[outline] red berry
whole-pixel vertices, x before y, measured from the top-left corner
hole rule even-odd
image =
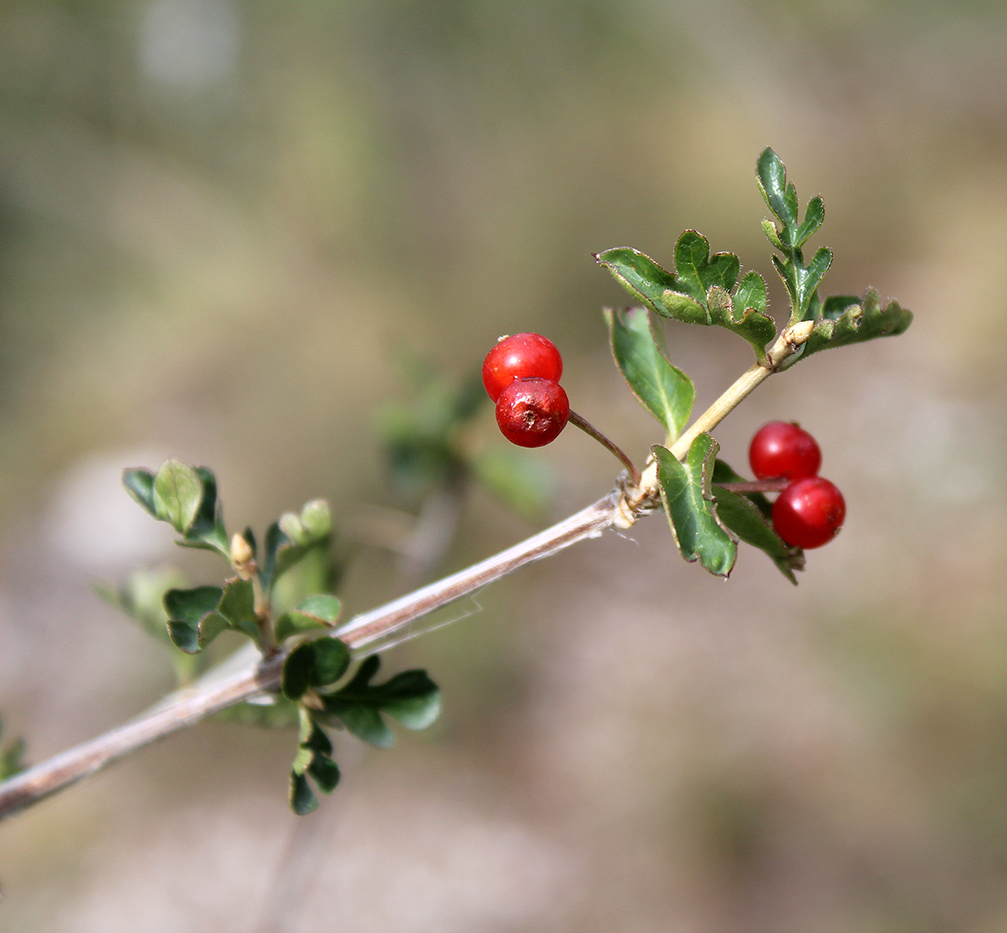
[[[504,390],[516,379],[537,378],[558,382],[562,373],[562,360],[559,351],[551,341],[541,335],[529,333],[522,333],[503,338],[492,348],[485,358],[482,369],[483,384],[490,397],[496,401]]]
[[[527,378],[513,381],[501,392],[496,405],[496,415],[498,426],[506,438],[516,445],[529,448],[542,446],[554,440],[564,428],[569,417],[569,402],[565,392],[557,382],[540,378]]]
[[[821,462],[821,451],[815,439],[794,422],[773,421],[765,425],[756,432],[750,444],[749,459],[754,475],[761,480],[780,478],[794,480],[817,475]]]
[[[783,490],[773,505],[772,516],[773,525],[779,535],[788,545],[804,548],[814,548],[824,545],[837,534],[845,519],[845,501],[839,489],[827,479],[814,476],[794,481]]]

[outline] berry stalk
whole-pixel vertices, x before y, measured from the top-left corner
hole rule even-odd
[[[597,441],[604,447],[616,456],[627,469],[632,480],[634,486],[638,486],[642,478],[641,473],[625,452],[606,436],[572,409],[569,413],[569,423],[573,424]]]

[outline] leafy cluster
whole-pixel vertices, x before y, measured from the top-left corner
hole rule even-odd
[[[309,812],[319,805],[308,778],[325,794],[338,784],[339,774],[324,726],[343,728],[376,747],[389,747],[394,736],[383,715],[391,716],[409,729],[422,729],[435,722],[440,710],[440,691],[423,670],[404,671],[382,684],[371,683],[379,665],[376,655],[364,659],[350,677],[351,651],[335,632],[341,608],[339,597],[327,592],[309,593],[288,609],[274,609],[277,584],[286,573],[311,555],[328,548],[333,534],[328,505],[320,499],[307,503],[299,513],[285,513],[266,530],[261,555],[251,528],[228,540],[212,471],[170,459],[155,472],[143,468],[126,470],[122,479],[127,490],[152,517],[169,523],[180,536],[179,545],[213,550],[227,560],[234,572],[221,586],[178,587],[175,575],[135,578],[122,588],[105,588],[103,595],[135,618],[149,630],[167,632],[168,640],[187,657],[197,655],[226,630],[251,638],[265,657],[283,656],[280,704],[289,704],[300,722],[300,738],[290,777],[290,804],[298,815]],[[160,581],[161,609],[152,605]],[[243,717],[265,722],[274,717],[248,714]]]
[[[912,322],[912,315],[893,301],[882,309],[877,291],[868,290],[863,300],[842,295],[821,299],[817,290],[832,261],[832,251],[821,246],[807,262],[802,248],[824,221],[824,202],[818,195],[809,201],[802,221],[795,186],[787,180],[785,165],[769,147],[757,159],[757,178],[762,194],[775,219],[763,221],[763,229],[771,244],[783,255],[771,258],[787,289],[791,307],[788,324],[813,320],[813,337],[784,364],[784,368],[817,351],[904,332]],[[733,253],[721,252],[710,255],[709,241],[695,230],[685,230],[675,246],[676,271],[672,274],[640,251],[629,248],[610,249],[594,255],[597,262],[609,270],[627,292],[661,317],[696,324],[721,326],[749,341],[760,363],[766,363],[766,349],[777,333],[775,324],[768,312],[765,282],[757,272],[748,272],[738,281],[740,262]]]
[[[775,373],[818,351],[904,332],[913,318],[894,301],[882,308],[877,291],[868,290],[862,300],[849,296],[819,297],[818,288],[832,261],[831,250],[821,246],[807,262],[802,249],[824,220],[823,198],[812,197],[801,220],[795,186],[787,180],[785,166],[773,150],[767,148],[759,157],[756,170],[760,189],[776,220],[766,220],[762,227],[777,252],[772,260],[787,289],[791,307],[787,326],[812,321],[808,340],[781,360],[771,359],[767,349],[776,336],[776,327],[768,312],[765,282],[755,271],[741,276],[737,256],[722,251],[711,255],[708,240],[694,230],[685,230],[675,246],[675,272],[669,272],[638,250],[626,248],[609,249],[594,256],[642,306],[606,311],[612,351],[617,367],[644,408],[662,424],[667,442],[652,448],[660,498],[680,553],[688,561],[697,561],[710,573],[727,576],[735,564],[739,540],[763,550],[793,583],[805,562],[801,550],[787,545],[773,529],[770,504],[762,493],[737,492],[723,486],[746,481],[718,459],[719,445],[707,432],[697,435],[680,461],[670,449],[690,419],[696,389],[688,377],[669,362],[663,332],[656,326],[660,318],[725,328],[750,342],[759,365]]]

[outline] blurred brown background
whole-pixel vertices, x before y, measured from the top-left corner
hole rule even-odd
[[[746,549],[727,584],[679,560],[661,518],[583,545],[478,595],[479,612],[388,654],[389,667],[427,666],[446,692],[443,723],[382,753],[338,739],[344,784],[306,821],[291,816],[284,795],[294,736],[211,722],[172,739],[0,826],[0,931],[273,931],[763,931],[767,933],[1007,930],[1007,648],[1004,444],[1007,199],[1007,14],[999,1],[583,0],[567,3],[170,0],[41,3],[1,0],[0,19],[0,714],[36,761],[131,717],[171,687],[171,667],[158,645],[91,595],[90,583],[172,560],[206,583],[221,573],[211,556],[183,552],[120,491],[118,471],[174,455],[215,468],[231,525],[261,528],[281,511],[325,495],[349,541],[375,506],[410,506],[390,493],[374,419],[405,392],[400,359],[417,353],[450,380],[462,380],[500,333],[541,330],[562,346],[573,405],[639,456],[659,438],[610,365],[600,308],[626,299],[589,252],[629,244],[670,265],[676,235],[693,226],[768,278],[778,315],[784,306],[758,222],[767,214],[753,178],[756,155],[769,144],[785,159],[802,201],[821,192],[829,213],[818,239],[836,252],[825,292],[859,292],[871,284],[918,315],[907,336],[823,356],[768,384],[717,431],[727,459],[741,466],[751,432],[770,417],[797,418],[821,440],[827,474],[848,496],[848,527],[792,588],[761,554]],[[615,470],[606,453],[570,433],[534,456],[557,476],[554,519],[606,493]],[[702,406],[749,363],[741,340],[678,328],[669,333],[674,360],[696,379]],[[447,571],[535,530],[477,491],[469,498]],[[393,557],[362,545],[345,583],[350,613],[392,593]],[[468,442],[497,443],[488,408]]]

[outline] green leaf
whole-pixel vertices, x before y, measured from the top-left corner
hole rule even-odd
[[[646,409],[665,426],[669,444],[676,439],[690,416],[695,397],[695,388],[689,377],[669,363],[662,338],[656,330],[648,309],[639,307],[616,311],[605,309],[605,315],[609,326],[611,347],[617,366],[636,397]]]
[[[170,589],[164,595],[164,606],[169,618],[168,629],[172,642],[183,651],[192,654],[198,652],[229,626],[228,622],[217,610],[223,591],[220,587],[204,586],[190,589]]]
[[[136,501],[150,514],[156,518],[159,517],[154,502],[154,474],[150,470],[142,468],[127,469],[123,472],[122,481],[129,495]]]
[[[840,347],[881,337],[901,334],[912,324],[913,314],[893,300],[882,308],[879,293],[873,289],[868,289],[861,303],[850,296],[830,296],[823,304],[820,316],[816,318],[810,336],[799,353],[787,359],[780,369],[785,369],[802,359],[822,350]]]
[[[595,255],[596,261],[607,268],[626,291],[658,314],[688,323],[721,326],[746,339],[753,347],[759,360],[764,359],[766,346],[776,335],[775,323],[766,310],[764,289],[760,299],[750,272],[743,281],[745,297],[739,301],[729,300],[739,272],[738,258],[729,253],[709,254],[709,242],[696,231],[686,230],[680,238],[675,248],[677,275],[671,274],[641,252],[628,248],[611,249]]]
[[[761,153],[757,163],[757,176],[761,191],[768,207],[779,219],[784,229],[778,232],[779,237],[785,247],[795,247],[801,245],[797,242],[798,218],[798,204],[795,186],[787,181],[785,165],[771,148],[767,148]]]
[[[197,473],[193,468],[175,459],[168,459],[158,470],[153,481],[153,504],[157,518],[168,522],[179,533],[185,536],[188,532],[198,513],[203,496],[203,486]]]
[[[343,676],[350,664],[350,655],[349,650],[345,643],[337,638],[330,637],[319,639],[310,643],[314,650],[314,686],[325,687],[334,683]]]
[[[314,653],[310,643],[306,643],[297,646],[290,652],[284,662],[281,677],[281,688],[283,695],[289,699],[298,700],[310,689],[313,683],[314,665]]]
[[[268,593],[279,576],[292,567],[313,549],[327,546],[331,538],[332,525],[328,504],[323,500],[314,500],[304,506],[300,514],[289,512],[284,514],[268,528],[265,538],[263,563],[260,572],[260,581]]]
[[[332,757],[332,744],[322,729],[314,720],[312,711],[301,705],[298,710],[299,722],[299,743],[291,771],[290,798],[292,810],[300,816],[312,811],[318,806],[318,801],[307,779],[309,775],[319,790],[327,794],[334,790],[340,780],[340,772]]]
[[[741,494],[723,488],[720,484],[740,482],[745,480],[723,462],[717,459],[712,476],[712,490],[716,498],[718,519],[732,532],[743,541],[764,551],[788,579],[796,585],[797,581],[794,571],[804,569],[803,552],[797,548],[792,548],[785,544],[773,528],[771,519],[772,505],[762,493]]]
[[[320,594],[307,598],[295,609],[282,614],[275,622],[275,637],[279,643],[291,636],[333,627],[340,613],[340,600],[332,595]]]
[[[300,613],[314,617],[324,624],[331,626],[337,621],[341,610],[341,603],[338,597],[328,594],[317,594],[305,598],[297,608]]]
[[[342,700],[333,702],[331,706],[326,702],[326,710],[332,709],[349,732],[358,738],[376,748],[388,748],[394,744],[394,734],[382,717],[379,709],[365,703]]]
[[[327,686],[336,682],[346,671],[350,662],[349,650],[344,642],[336,638],[323,638],[301,644],[291,650],[284,663],[281,678],[282,693],[290,699],[298,699],[310,689]]]
[[[260,630],[255,608],[254,588],[251,581],[235,577],[227,581],[217,609],[226,620],[230,627],[245,634],[254,640],[260,638]]]
[[[320,802],[312,790],[306,777],[303,773],[291,771],[289,795],[291,808],[296,815],[305,815],[316,810]]]
[[[331,793],[337,786],[341,776],[338,766],[331,758],[318,752],[313,757],[308,767],[307,772],[315,782],[318,789],[327,794]]]
[[[700,434],[692,444],[684,463],[678,461],[670,451],[660,445],[652,448],[658,464],[659,490],[672,532],[683,558],[691,562],[698,559],[705,570],[717,575],[728,576],[735,563],[737,547],[735,540],[718,519],[716,513],[716,503],[710,492],[710,478],[719,446],[709,434]]]
[[[382,714],[390,715],[408,729],[425,729],[438,718],[441,707],[440,690],[424,671],[416,670],[402,672],[383,684],[370,684],[381,662],[377,655],[371,655],[363,661],[351,681],[335,693],[322,695],[325,712],[340,721],[352,734],[377,747],[387,747],[393,743],[394,735],[384,720]]]
[[[218,552],[230,562],[230,544],[223,522],[222,509],[217,499],[217,491],[215,475],[208,468],[199,466],[194,468],[203,490],[197,511],[184,540],[180,543],[188,547],[201,548]]]
[[[331,742],[323,730],[312,718],[310,712],[303,707],[299,707],[299,746],[331,757],[333,750]]]

